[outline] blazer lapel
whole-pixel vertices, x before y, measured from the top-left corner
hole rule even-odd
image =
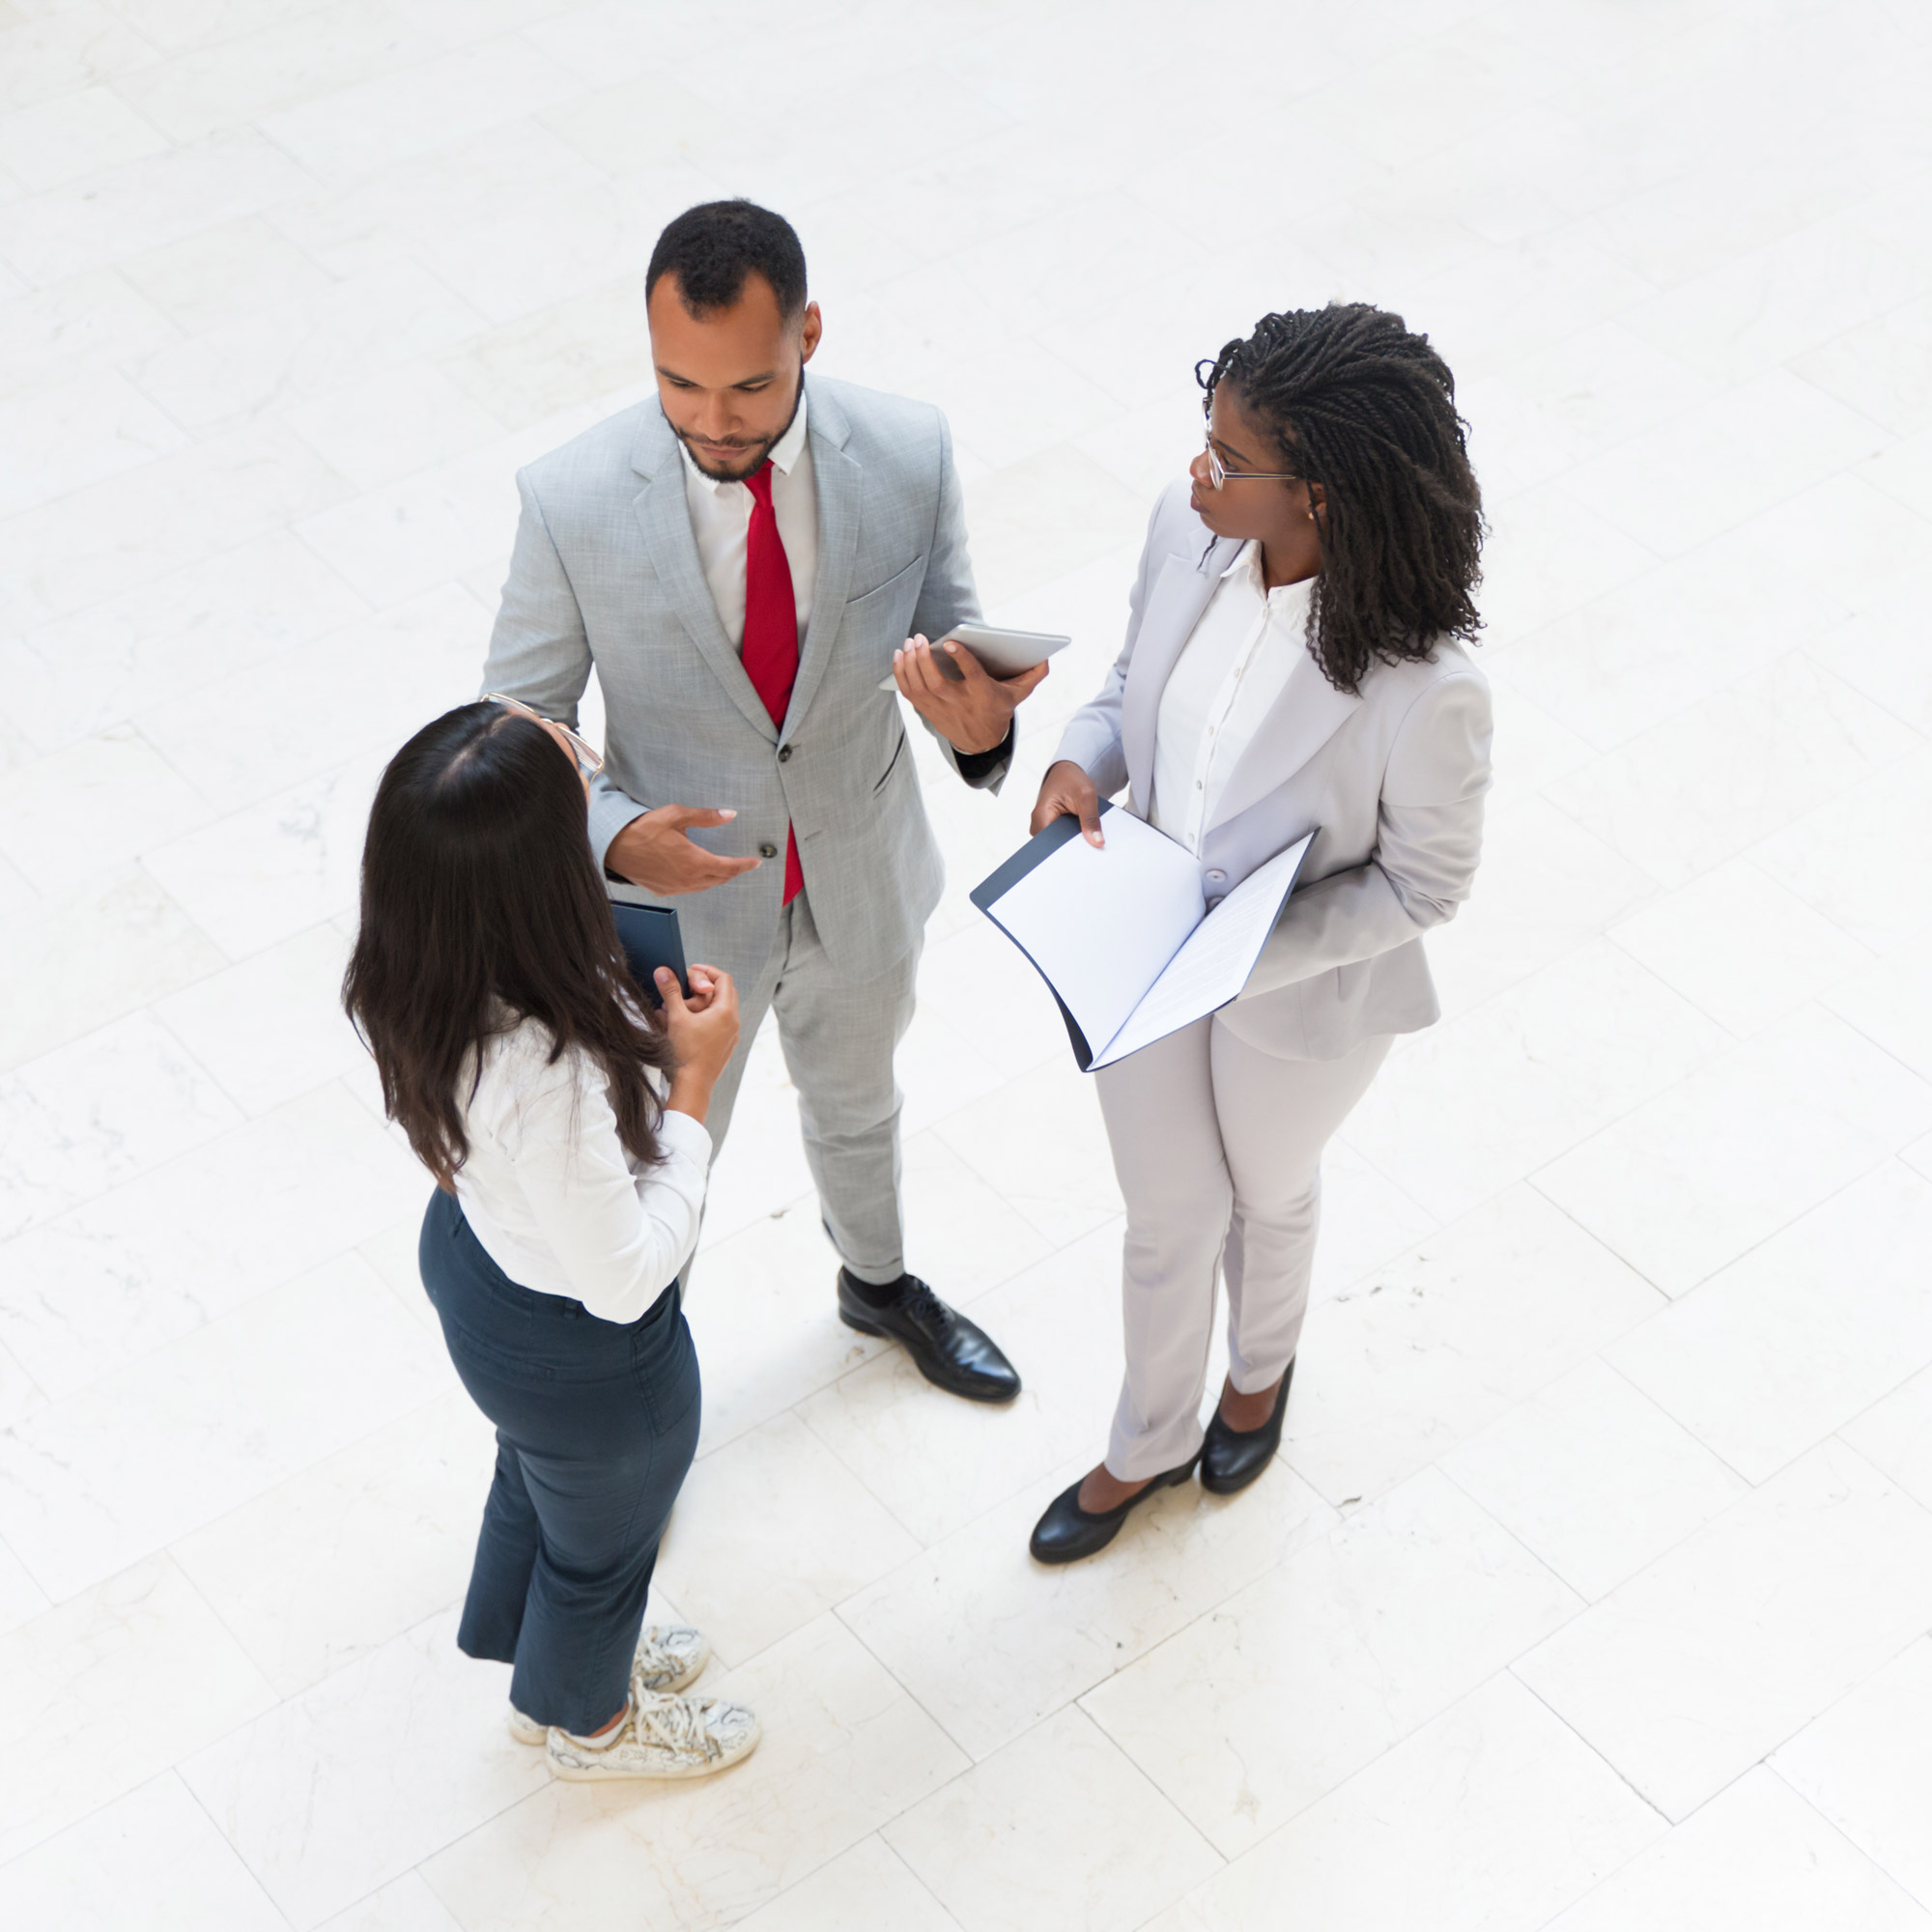
[[[1156,723],[1161,696],[1184,646],[1216,589],[1232,554],[1230,539],[1217,540],[1201,562],[1183,554],[1171,554],[1156,580],[1141,620],[1122,698],[1122,734],[1132,795],[1143,807],[1151,794]]]
[[[1283,690],[1231,773],[1214,813],[1214,824],[1226,823],[1281,784],[1307,763],[1362,703],[1361,696],[1343,693],[1330,684],[1304,644]]]
[[[817,572],[813,599],[782,734],[786,735],[803,719],[823,677],[842,617],[855,565],[860,530],[864,469],[844,448],[850,435],[849,423],[825,390],[808,382],[808,435],[816,500]]]
[[[724,630],[701,566],[686,497],[683,462],[675,437],[659,410],[647,412],[632,465],[646,485],[633,506],[659,581],[683,628],[742,713],[768,739],[776,742],[778,730]]]

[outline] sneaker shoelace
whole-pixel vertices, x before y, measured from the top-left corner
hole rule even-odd
[[[639,1645],[634,1663],[633,1676],[639,1679],[659,1675],[673,1677],[681,1673],[687,1660],[655,1638]]]
[[[704,1722],[696,1701],[670,1695],[639,1702],[634,1715],[635,1729],[640,1740],[679,1752],[698,1752],[707,1757],[718,1756],[721,1747]]]

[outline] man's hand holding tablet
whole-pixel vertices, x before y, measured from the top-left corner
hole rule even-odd
[[[1047,659],[1072,639],[1038,630],[1001,630],[997,624],[956,624],[936,643],[909,637],[903,649],[893,652],[893,675],[879,685],[880,692],[896,692],[957,752],[994,752],[1006,743],[1013,714],[1047,673]]]
[[[956,751],[970,754],[994,751],[1006,741],[1016,708],[1047,675],[1049,656],[1071,640],[1065,637],[1006,630],[975,623],[958,625],[935,645],[917,636],[894,655],[894,674],[879,687],[897,690]]]

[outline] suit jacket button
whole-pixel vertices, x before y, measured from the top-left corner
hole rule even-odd
[[[778,857],[778,848],[776,844],[770,841],[760,842],[757,849],[760,857],[766,859],[772,859]]]
[[[792,754],[792,748],[788,745],[780,748],[778,754],[780,762],[787,762]]]
[[[1218,869],[1208,869],[1206,875],[1208,881],[1217,883],[1225,880],[1226,875],[1224,870]]]

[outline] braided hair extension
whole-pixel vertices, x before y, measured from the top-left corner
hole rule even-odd
[[[1273,428],[1284,469],[1323,488],[1326,502],[1319,537],[1322,556],[1308,617],[1308,648],[1332,686],[1353,694],[1371,663],[1426,658],[1439,637],[1472,640],[1482,624],[1471,595],[1480,581],[1480,550],[1486,527],[1450,370],[1424,335],[1408,332],[1401,317],[1364,303],[1330,303],[1326,308],[1271,314],[1197,369],[1208,410],[1221,381],[1232,383],[1245,411]]]

